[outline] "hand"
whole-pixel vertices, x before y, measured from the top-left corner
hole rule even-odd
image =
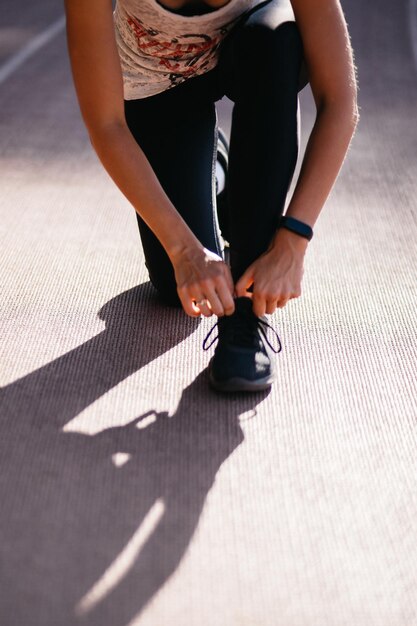
[[[233,280],[229,268],[220,256],[205,248],[194,247],[181,250],[171,260],[173,264],[177,286],[177,291],[185,312],[192,317],[204,316],[209,317],[214,314],[218,316],[229,315],[233,313],[235,308],[233,296],[234,292]],[[203,300],[207,301],[198,306],[194,303]]]
[[[304,255],[308,240],[288,230],[280,229],[269,249],[250,265],[238,281],[235,288],[237,296],[251,297],[253,302],[253,310],[256,316],[260,317],[266,313],[271,314],[278,308],[283,308],[291,298],[301,297],[301,283],[304,270],[303,265]],[[246,291],[253,284],[253,293]]]

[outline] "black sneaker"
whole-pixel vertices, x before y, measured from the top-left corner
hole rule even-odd
[[[218,337],[219,341],[214,354],[208,366],[210,384],[214,389],[225,392],[246,391],[259,391],[267,389],[271,386],[275,378],[275,370],[272,352],[279,353],[282,348],[279,337],[275,331],[268,323],[265,316],[257,317],[253,312],[251,299],[246,297],[235,298],[235,310],[232,315],[220,317],[203,341],[203,349],[208,350]],[[279,348],[274,348],[267,338],[265,328],[270,328],[275,334],[278,340]],[[217,325],[219,334],[207,346],[207,342]]]

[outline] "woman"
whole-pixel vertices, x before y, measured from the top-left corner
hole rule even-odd
[[[93,146],[104,167],[135,209],[150,279],[166,303],[181,305],[189,316],[218,316],[218,344],[209,365],[210,385],[221,391],[255,391],[269,387],[275,378],[272,348],[265,335],[265,317],[301,295],[303,262],[312,229],[338,175],[358,120],[354,63],[346,24],[339,0],[160,0],[117,0],[114,14],[111,0],[66,0],[67,32],[73,75],[81,110]],[[226,95],[234,102],[227,183],[230,250],[230,266],[225,262],[215,209],[214,169],[217,146],[217,122],[215,102]],[[298,155],[298,91],[304,86],[303,67],[307,72],[318,111],[295,190],[283,217],[284,205]]]

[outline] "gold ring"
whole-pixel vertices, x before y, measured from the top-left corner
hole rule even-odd
[[[202,306],[202,305],[207,303],[208,302],[207,299],[203,299],[199,301],[196,301],[196,305],[198,306]]]

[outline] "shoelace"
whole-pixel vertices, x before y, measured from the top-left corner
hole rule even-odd
[[[272,326],[263,319],[254,317],[250,324],[247,320],[241,320],[240,324],[234,320],[235,326],[234,336],[239,335],[246,341],[249,337],[253,340],[253,333],[258,328],[262,336],[271,349],[277,354],[282,350],[282,345],[278,334]],[[204,339],[202,346],[206,352],[215,342],[219,338],[219,334],[212,340],[208,346],[206,345],[208,340],[218,325],[218,322],[216,322]],[[275,335],[278,341],[279,349],[277,349],[272,345],[267,336],[266,331],[268,327]]]

